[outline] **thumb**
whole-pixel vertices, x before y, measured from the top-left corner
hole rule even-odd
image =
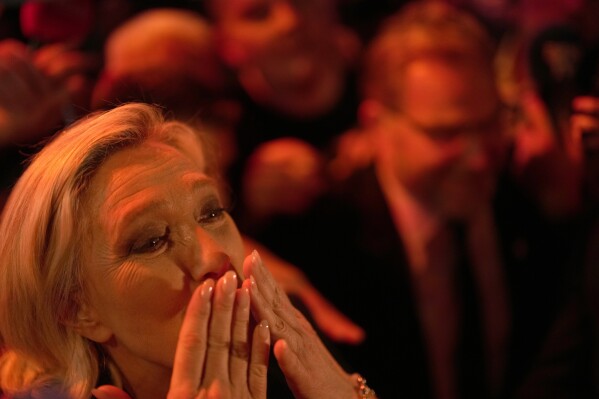
[[[301,381],[308,381],[309,378],[305,368],[295,353],[291,349],[284,339],[278,339],[273,348],[273,353],[279,365],[279,366],[285,377],[289,386],[294,393],[301,389]]]
[[[108,385],[104,385],[91,390],[91,392],[94,397],[98,399],[132,399],[127,393],[120,389],[114,386]]]

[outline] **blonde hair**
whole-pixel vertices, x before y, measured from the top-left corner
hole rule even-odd
[[[57,383],[74,398],[87,398],[99,375],[101,356],[94,343],[77,334],[67,323],[76,317],[80,300],[84,298],[81,261],[82,257],[83,217],[82,197],[93,175],[106,159],[123,148],[138,145],[149,140],[158,140],[176,148],[192,159],[202,155],[209,166],[205,172],[215,175],[214,162],[197,133],[182,123],[166,120],[159,108],[143,104],[127,104],[109,111],[89,116],[61,133],[35,157],[16,185],[6,205],[0,227],[0,332],[5,348],[0,360],[0,390],[10,393],[26,391]]]
[[[364,97],[377,100],[389,106],[396,106],[397,92],[402,83],[397,84],[397,79],[402,79],[402,70],[410,62],[423,57],[435,57],[449,60],[468,57],[477,57],[476,62],[492,71],[492,65],[495,48],[495,43],[483,25],[472,15],[442,1],[414,1],[386,19],[368,48],[364,57],[364,61],[361,84]]]

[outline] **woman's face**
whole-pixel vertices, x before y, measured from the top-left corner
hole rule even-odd
[[[224,208],[216,183],[204,173],[205,159],[191,159],[175,148],[151,140],[135,148],[125,149],[110,157],[100,168],[92,180],[84,203],[89,227],[84,246],[84,288],[88,305],[84,317],[98,321],[98,326],[88,338],[101,343],[129,380],[151,378],[155,370],[170,376],[178,334],[186,307],[194,289],[206,279],[219,277],[232,268],[241,276],[243,253],[242,241],[234,223]]]

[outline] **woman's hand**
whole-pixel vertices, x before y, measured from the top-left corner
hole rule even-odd
[[[249,255],[254,248],[259,251],[265,264],[275,280],[288,296],[296,296],[306,308],[313,320],[316,327],[332,341],[345,344],[358,345],[365,339],[365,333],[363,329],[352,321],[339,310],[316,289],[300,269],[281,258],[259,243],[246,236],[243,236],[244,246]]]
[[[248,288],[237,289],[237,275],[230,270],[215,284],[213,280],[207,280],[194,292],[188,307],[179,336],[168,398],[173,399],[266,399],[266,381],[270,341],[269,328],[265,321],[256,326],[251,337],[248,334],[250,322],[250,296]],[[127,399],[129,395],[111,386],[103,386],[93,390],[92,394],[99,399]]]
[[[339,398],[349,398],[356,397],[355,384],[351,376],[344,371],[334,359],[325,347],[309,323],[300,312],[295,309],[285,294],[262,263],[259,254],[255,251],[244,260],[244,275],[249,277],[241,287],[250,289],[252,311],[256,319],[268,321],[271,335],[276,341],[274,348],[274,354],[287,380],[288,384],[296,398],[314,399]]]

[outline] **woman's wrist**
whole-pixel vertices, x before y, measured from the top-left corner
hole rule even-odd
[[[375,391],[368,386],[366,379],[362,377],[359,373],[354,373],[351,377],[354,384],[354,387],[357,394],[357,398],[362,399],[377,399]]]

